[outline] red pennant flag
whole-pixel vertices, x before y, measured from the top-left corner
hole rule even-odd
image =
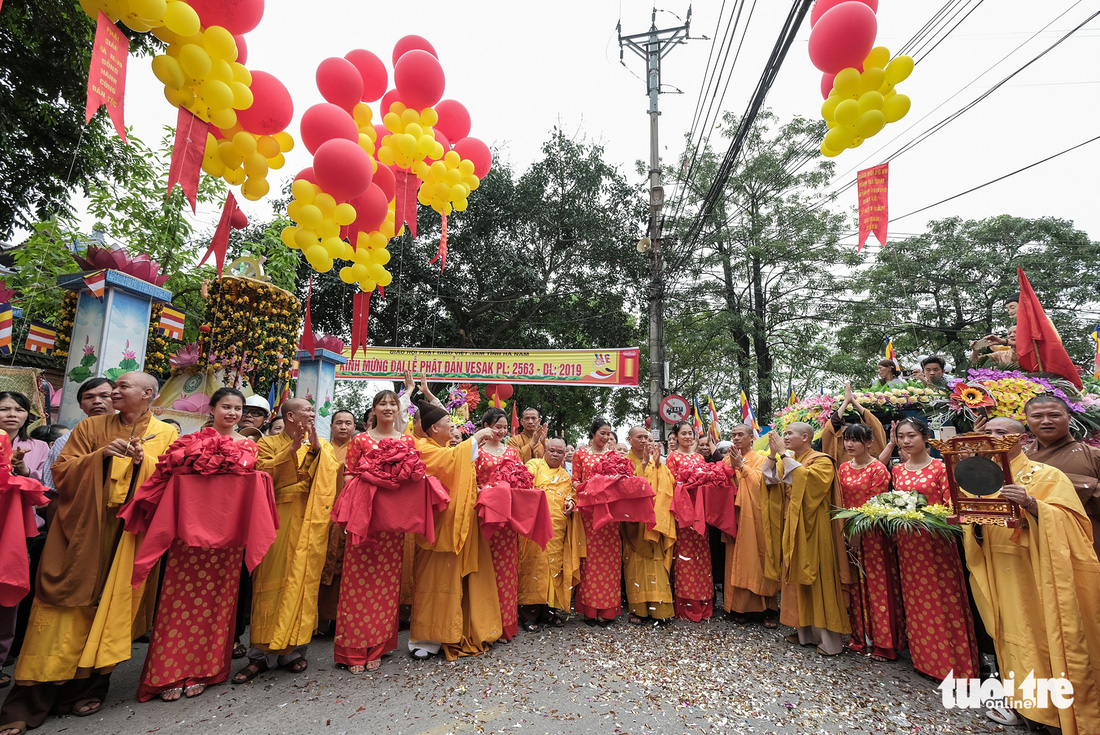
[[[180,107],[177,120],[177,126],[168,179],[166,197],[170,195],[175,184],[179,183],[194,213],[197,207],[197,192],[201,171],[201,166],[210,125],[199,119],[184,107]]]
[[[1016,349],[1019,365],[1026,371],[1052,373],[1067,379],[1079,389],[1083,387],[1079,372],[1067,353],[1057,331],[1046,315],[1023,270],[1017,267],[1020,288],[1019,307],[1017,318]]]
[[[372,291],[356,293],[353,300],[351,359],[354,359],[357,350],[361,347],[365,350],[367,346],[369,313],[370,309],[370,302]]]
[[[445,270],[447,247],[447,215],[442,215],[442,232],[440,244],[437,253],[429,263],[430,264],[434,264],[437,260],[441,260],[441,273]]]
[[[101,10],[98,15],[97,25],[89,73],[86,109],[86,124],[90,121],[100,107],[105,105],[116,130],[123,140],[127,141],[123,115],[125,88],[126,66],[129,43],[127,38],[110,20]]]
[[[198,265],[203,265],[212,253],[215,258],[218,276],[221,277],[228,245],[232,218],[239,208],[231,190],[227,195],[219,223],[212,238],[208,249]]]
[[[887,238],[888,210],[888,162],[875,167],[858,172],[859,233],[858,250],[861,250],[872,231],[881,245],[885,246]]]
[[[418,178],[407,171],[397,169],[395,173],[396,179],[395,208],[395,231],[400,229],[402,224],[407,224],[412,237],[416,237],[417,202]]]
[[[312,276],[310,276],[307,292],[304,315],[304,323],[303,332],[297,348],[301,351],[308,352],[311,356],[316,357],[315,352],[315,345],[314,334],[312,328],[310,307],[312,288]]]
[[[520,432],[520,422],[517,413],[517,401],[513,399],[512,407],[511,428],[512,435],[518,435]]]

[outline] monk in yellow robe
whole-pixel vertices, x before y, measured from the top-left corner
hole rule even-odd
[[[533,486],[546,494],[552,519],[553,535],[544,549],[523,536],[519,540],[518,600],[520,616],[527,631],[537,632],[540,617],[556,627],[564,626],[564,617],[571,609],[573,590],[580,580],[580,562],[584,552],[584,537],[583,524],[573,518],[576,495],[571,476],[564,466],[566,444],[560,437],[546,440],[544,458],[527,461],[526,465],[533,475]]]
[[[1001,488],[998,495],[1019,504],[1029,525],[1025,528],[1012,529],[990,525],[967,526],[964,545],[975,604],[994,642],[1001,676],[1015,679],[1016,711],[1022,717],[1060,730],[1063,735],[1100,734],[1100,564],[1091,543],[1092,524],[1070,479],[1061,471],[1027,457],[1017,445],[1009,455],[1014,482]],[[1035,681],[1057,677],[1067,679],[1072,686],[1072,704],[1064,708],[1023,701],[1020,689],[1029,675]],[[990,418],[985,431],[997,437],[1024,433],[1024,426],[1011,418]]]
[[[319,622],[318,631],[322,633],[328,630],[332,622],[336,620],[340,592],[345,546],[345,531],[337,524],[330,521],[328,545],[318,595],[318,612]],[[344,466],[349,444],[355,433],[355,415],[349,410],[338,410],[332,415],[330,427],[330,443],[339,466],[336,482],[337,498],[345,485]]]
[[[541,416],[536,408],[525,408],[521,417],[522,432],[508,439],[507,445],[516,449],[522,462],[526,463],[534,459],[544,458],[546,449],[548,426],[541,423]]]
[[[296,674],[307,669],[306,648],[317,625],[317,603],[320,580],[326,557],[331,511],[335,498],[339,466],[330,443],[317,437],[314,407],[304,399],[294,398],[283,403],[280,410],[285,426],[280,434],[259,439],[256,468],[272,475],[279,523],[276,539],[253,573],[253,594],[251,616],[249,663],[233,677],[232,682],[241,685],[270,668],[284,666]]]
[[[14,674],[16,684],[0,710],[0,733],[40,726],[53,709],[85,716],[98,712],[108,691],[110,674],[116,665],[130,658],[133,624],[141,610],[145,586],[134,589],[130,583],[139,537],[124,531],[116,511],[154,471],[158,457],[179,437],[175,429],[152,416],[149,408],[159,389],[155,377],[133,371],[118,377],[111,396],[116,413],[87,417],[76,426],[51,471],[59,495],[53,503],[54,515],[41,557],[27,632]]]
[[[482,541],[476,508],[477,484],[474,462],[479,442],[488,438],[492,429],[483,429],[451,448],[451,421],[447,410],[422,399],[418,403],[416,444],[429,474],[437,478],[448,490],[450,502],[446,509],[436,514],[434,545],[421,536],[416,539],[422,550],[415,556],[414,587],[409,647],[415,659],[428,659],[442,650],[448,660],[482,653],[501,636],[502,623],[494,569],[489,544]]]
[[[633,463],[636,476],[645,477],[656,493],[654,500],[656,524],[651,530],[645,523],[624,522],[619,525],[623,543],[623,573],[631,624],[640,625],[650,620],[659,622],[670,621],[674,615],[674,599],[670,581],[676,537],[676,523],[671,511],[675,481],[669,469],[661,461],[658,450],[646,429],[636,425],[628,431],[629,452],[628,457]]]
[[[782,539],[781,597],[780,622],[797,630],[785,639],[792,644],[815,645],[821,655],[837,655],[843,652],[843,644],[850,634],[850,624],[842,585],[852,582],[840,529],[831,520],[830,507],[840,507],[834,462],[828,455],[812,451],[813,427],[803,422],[793,422],[787,428],[782,439],[774,431],[768,434],[770,453],[761,473],[769,485],[782,487],[786,497]]]
[[[778,610],[777,597],[779,586],[778,565],[773,562],[770,574],[767,562],[769,537],[779,542],[783,508],[783,495],[778,489],[770,489],[763,481],[764,457],[753,450],[753,428],[743,423],[732,428],[733,447],[727,457],[736,472],[734,480],[739,490],[736,499],[737,517],[737,539],[723,535],[726,545],[726,556],[724,594],[724,609],[736,619],[747,621],[746,615],[761,615],[764,627],[775,628],[777,623],[768,612]]]

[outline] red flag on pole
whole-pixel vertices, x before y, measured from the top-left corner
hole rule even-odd
[[[212,253],[215,258],[218,276],[221,277],[228,245],[231,224],[235,214],[238,210],[238,205],[231,190],[227,195],[219,223],[212,238],[208,249],[198,265],[203,265]]]
[[[89,73],[86,108],[86,124],[90,121],[100,107],[105,105],[116,130],[123,140],[127,141],[124,123],[124,102],[126,69],[129,41],[101,10],[98,14],[96,31]]]
[[[888,210],[888,162],[862,171],[857,173],[859,213],[859,232],[858,249],[861,250],[870,234],[874,233],[881,245],[885,246],[887,238]]]
[[[1079,372],[1067,353],[1057,331],[1046,315],[1023,270],[1017,267],[1020,289],[1019,308],[1017,317],[1016,350],[1020,366],[1026,371],[1052,373],[1067,379],[1079,389],[1083,387]]]
[[[194,213],[197,207],[197,192],[206,142],[210,125],[199,119],[184,107],[179,107],[176,132],[167,184],[167,192],[166,197],[170,195],[175,184],[179,183]]]
[[[311,322],[311,311],[310,307],[312,288],[312,276],[310,276],[307,291],[307,295],[304,313],[304,321],[303,332],[298,347],[300,351],[308,352],[312,357],[316,357],[315,352],[315,344],[314,335]]]
[[[512,407],[511,428],[512,435],[518,435],[520,432],[520,422],[517,413],[517,401],[513,399]]]
[[[367,349],[368,326],[370,303],[372,291],[356,293],[353,300],[351,359],[354,359],[356,351],[360,348]]]

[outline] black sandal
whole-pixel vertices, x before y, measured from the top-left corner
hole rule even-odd
[[[290,662],[283,667],[284,668],[293,673],[300,673],[306,671],[308,668],[308,661],[303,657],[299,657]]]
[[[629,618],[629,622],[634,625],[642,625],[647,622],[637,615],[631,614]]]
[[[248,648],[242,643],[238,641],[234,644],[232,652],[232,659],[239,659],[245,657],[247,654]]]
[[[533,633],[540,631],[540,626],[536,622],[532,621],[528,621],[523,623],[523,627],[525,631]]]
[[[548,615],[546,622],[547,624],[557,628],[565,627],[566,621],[558,613],[552,613]]]
[[[12,680],[11,676],[4,674],[0,674],[0,689],[5,688],[11,685]]]
[[[250,682],[260,674],[266,672],[269,668],[266,661],[257,662],[253,660],[231,678],[230,682],[235,685],[244,684]]]

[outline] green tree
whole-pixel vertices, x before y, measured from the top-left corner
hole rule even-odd
[[[34,2],[7,2],[0,16],[0,85],[5,91],[0,110],[0,236],[9,237],[16,226],[31,229],[39,222],[72,215],[70,198],[74,191],[89,192],[92,186],[104,182],[126,163],[118,155],[125,147],[103,111],[85,127],[84,120],[88,71],[96,24],[71,0],[34,0]],[[135,34],[131,42],[131,54],[144,55],[163,45],[150,34]]]

